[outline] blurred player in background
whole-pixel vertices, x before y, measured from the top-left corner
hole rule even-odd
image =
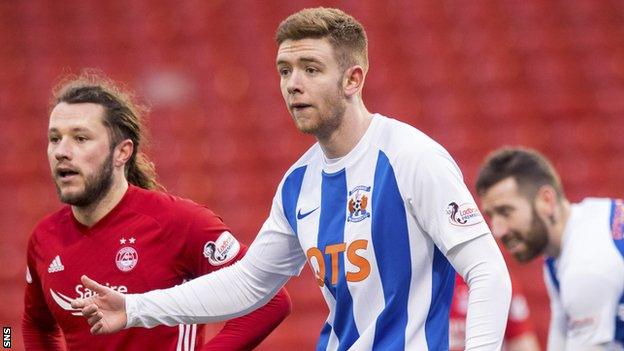
[[[140,151],[142,140],[141,110],[131,102],[130,96],[102,77],[86,73],[80,77],[67,81],[54,93],[48,131],[48,157],[53,178],[60,200],[68,206],[44,218],[36,227],[28,243],[27,278],[22,332],[27,350],[63,350],[62,335],[68,348],[74,350],[248,350],[262,341],[290,312],[290,299],[283,289],[267,305],[248,315],[229,321],[215,337],[204,345],[204,327],[193,324],[150,329],[131,329],[115,335],[93,337],[80,315],[80,311],[70,307],[71,299],[93,296],[96,292],[81,284],[80,278],[84,273],[95,277],[119,293],[137,293],[160,288],[168,288],[232,264],[242,258],[246,249],[230,232],[229,228],[210,210],[191,201],[153,190],[157,185],[152,165]]]
[[[368,112],[362,100],[362,90],[368,67],[367,41],[364,29],[354,18],[337,9],[316,8],[301,11],[283,20],[277,31],[277,65],[283,98],[298,130],[316,136],[317,142],[289,169],[278,187],[269,216],[246,256],[236,265],[175,288],[126,298],[85,278],[85,282],[102,293],[101,297],[74,302],[74,306],[82,308],[95,333],[106,333],[129,327],[213,320],[253,310],[273,295],[291,276],[298,275],[307,259],[330,310],[319,339],[317,350],[448,350],[449,311],[456,268],[473,290],[468,300],[467,350],[497,350],[501,347],[510,298],[510,282],[502,255],[463,181],[460,170],[444,148],[415,128],[390,118]]]
[[[606,198],[587,198],[576,204],[571,204],[566,198],[558,175],[546,158],[535,151],[526,149],[501,149],[490,155],[480,170],[476,186],[483,208],[490,217],[494,235],[500,239],[517,261],[527,262],[541,255],[545,256],[544,275],[551,302],[551,320],[547,350],[621,350],[624,337],[624,322],[622,318],[624,283],[624,240],[624,201]]]
[[[537,337],[529,315],[529,308],[526,299],[510,271],[512,286],[512,296],[502,351],[539,351],[540,349]],[[450,313],[450,326],[449,334],[450,338],[449,351],[463,351],[465,348],[465,340],[466,320],[468,300],[468,286],[458,273],[455,280],[455,288]]]

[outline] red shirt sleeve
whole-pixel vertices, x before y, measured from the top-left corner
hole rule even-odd
[[[291,312],[291,300],[285,288],[282,288],[266,305],[244,316],[233,319],[227,322],[217,335],[206,343],[200,350],[204,351],[233,350],[251,350],[260,344]]]
[[[241,259],[247,250],[246,246],[241,243],[231,234],[229,229],[220,218],[206,208],[202,208],[200,215],[194,219],[191,229],[187,236],[185,255],[187,261],[185,265],[189,270],[189,274],[194,278],[228,266]],[[227,321],[219,333],[202,347],[203,351],[222,350],[249,350],[255,347],[267,337],[291,312],[291,300],[286,290],[282,288],[266,305],[246,315]]]
[[[64,350],[64,340],[60,328],[56,322],[45,301],[40,280],[37,273],[32,238],[28,245],[26,286],[24,300],[24,311],[22,321],[22,329],[24,344],[26,350]]]

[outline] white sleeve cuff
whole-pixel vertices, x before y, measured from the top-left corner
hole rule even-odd
[[[138,321],[137,314],[137,303],[134,294],[124,294],[125,300],[125,308],[127,320],[126,324],[125,329],[137,326]]]

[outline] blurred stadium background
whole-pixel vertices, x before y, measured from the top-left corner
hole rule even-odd
[[[142,101],[150,105],[151,154],[163,183],[170,191],[208,205],[225,219],[239,237],[250,244],[268,212],[271,199],[282,174],[314,140],[295,131],[281,98],[274,63],[274,29],[283,18],[299,9],[321,5],[341,8],[363,22],[369,34],[371,67],[364,92],[368,108],[413,124],[443,144],[457,160],[471,189],[479,162],[495,147],[520,144],[536,148],[552,159],[561,174],[569,198],[575,202],[586,196],[624,196],[624,2],[617,0],[499,0],[443,1],[433,0],[269,1],[135,0],[131,1],[59,0],[1,0],[0,5],[0,178],[0,325],[13,327],[14,349],[22,349],[20,325],[27,236],[39,218],[60,207],[51,183],[45,152],[49,92],[62,73],[78,73],[83,67],[97,68],[135,91]],[[308,268],[288,285],[294,301],[294,312],[259,350],[312,350],[327,311]],[[524,287],[542,344],[545,340],[548,320],[548,304],[541,277],[540,262],[524,266],[511,265]]]

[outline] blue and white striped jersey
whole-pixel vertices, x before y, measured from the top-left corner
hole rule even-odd
[[[549,339],[549,349],[573,349],[596,345],[609,344],[609,350],[624,350],[624,201],[605,198],[587,198],[580,203],[571,205],[571,213],[565,227],[561,244],[561,253],[556,259],[549,257],[545,259],[544,276],[551,303],[551,323]]]
[[[317,350],[448,350],[448,319],[454,281],[454,271],[445,256],[452,247],[490,232],[464,183],[459,168],[445,149],[420,131],[404,123],[376,114],[364,136],[350,153],[338,160],[326,160],[318,143],[311,147],[288,171],[278,187],[269,216],[253,245],[257,246],[251,259],[258,268],[274,273],[298,275],[307,260],[314,273],[330,312],[319,339]]]

